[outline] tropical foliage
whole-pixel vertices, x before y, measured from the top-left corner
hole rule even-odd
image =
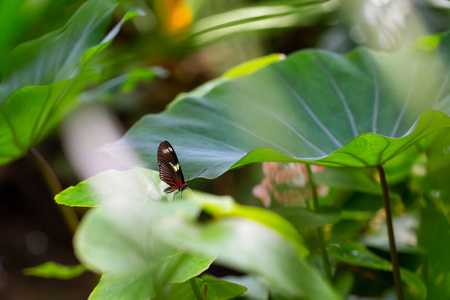
[[[288,30],[340,15],[336,1],[259,1],[255,4],[233,5],[226,11],[216,12],[203,1],[156,1],[145,5],[130,1],[91,0],[72,6],[73,15],[55,31],[43,27],[39,37],[19,43],[23,27],[18,27],[0,39],[0,53],[5,54],[0,85],[0,165],[6,165],[30,155],[40,168],[69,227],[74,231],[73,250],[79,265],[68,266],[50,261],[23,270],[25,275],[69,280],[91,271],[101,276],[88,299],[347,299],[360,296],[389,297],[396,293],[397,299],[445,299],[450,297],[449,221],[450,127],[450,32],[422,36],[406,47],[392,51],[358,47],[344,54],[318,49],[296,51],[288,55],[272,54],[246,60],[187,92],[180,93],[161,113],[146,113],[138,108],[128,124],[134,123],[120,138],[95,150],[121,163],[121,170],[107,170],[80,181],[63,190],[54,172],[37,150],[37,146],[54,137],[55,129],[65,128],[64,121],[80,107],[101,103],[120,113],[127,96],[133,98],[143,86],[158,86],[176,76],[169,64],[229,39],[264,34],[277,37]],[[163,140],[170,141],[177,153],[184,176],[193,188],[180,194],[164,194],[166,184],[159,179],[156,150]],[[221,182],[229,196],[218,196],[207,184],[231,174],[240,188]],[[24,3],[6,1],[0,8],[11,20],[20,19]],[[130,34],[134,28],[147,28],[138,33]],[[88,136],[97,131],[92,128],[82,134]]]

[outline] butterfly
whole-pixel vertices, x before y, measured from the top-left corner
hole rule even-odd
[[[157,154],[159,169],[159,173],[160,179],[170,186],[163,191],[166,193],[170,193],[176,191],[181,192],[187,188],[189,184],[185,183],[182,171],[174,149],[168,141],[164,141],[159,145]]]

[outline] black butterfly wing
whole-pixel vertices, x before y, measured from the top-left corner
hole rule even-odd
[[[180,167],[179,161],[173,148],[168,141],[163,141],[159,146],[157,154],[158,158],[158,162],[160,175],[160,179],[165,182],[169,185],[171,189],[166,189],[165,192],[171,192],[180,187],[184,185],[184,177]]]

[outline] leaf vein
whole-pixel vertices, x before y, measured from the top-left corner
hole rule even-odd
[[[225,117],[212,110],[205,108],[207,107],[198,106],[197,104],[197,108],[207,111],[209,113],[213,114],[217,117],[223,120],[233,126],[247,133],[264,142],[272,146],[273,148],[282,150],[284,153],[292,157],[296,156],[286,149],[268,140],[267,140],[241,125],[240,125]],[[202,101],[203,98],[194,98],[197,102],[201,103],[201,102],[205,103],[207,101]]]
[[[372,72],[374,84],[374,106],[373,111],[372,128],[372,132],[375,133],[377,132],[377,122],[379,106],[379,88],[378,79],[375,68],[371,60],[367,59],[369,60],[367,60],[370,66],[370,68]]]
[[[242,152],[244,155],[248,153],[247,152],[239,148],[233,146],[227,143],[212,138],[205,135],[199,134],[180,127],[172,125],[167,125],[167,124],[164,126],[171,128],[173,128],[177,130],[182,131],[189,134],[208,140],[222,145],[228,148],[238,152]]]
[[[280,73],[275,71],[275,74],[280,78],[283,83],[300,103],[306,111],[314,121],[331,140],[339,147],[343,147],[343,146],[326,127],[317,117],[311,109],[305,102],[303,98],[292,88],[286,80]]]
[[[443,83],[437,96],[434,102],[434,105],[437,105],[440,101],[440,99],[442,95],[450,77],[450,67],[449,70],[448,70],[445,78]]]
[[[324,72],[329,82],[330,82],[338,96],[343,106],[349,120],[354,136],[355,137],[359,135],[359,134],[356,127],[353,114],[349,106],[345,96],[334,79],[329,72],[325,65],[317,56],[318,55],[314,55],[314,57],[318,63],[320,67]]]
[[[294,128],[287,122],[280,118],[275,114],[269,110],[266,109],[252,101],[244,94],[242,94],[238,93],[242,96],[247,99],[248,102],[252,104],[259,109],[263,111],[267,114],[272,116],[273,117],[281,123],[288,128],[298,137],[302,140],[309,146],[317,152],[324,156],[328,155],[325,152],[318,147],[313,144],[312,142],[307,139]]]
[[[408,89],[408,93],[407,98],[396,121],[393,129],[391,133],[391,137],[394,137],[397,132],[399,125],[405,113],[407,107],[411,99],[414,82],[415,77],[417,68],[417,63],[414,63],[412,69],[412,74],[410,84]]]

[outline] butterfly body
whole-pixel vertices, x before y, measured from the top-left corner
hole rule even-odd
[[[158,159],[159,171],[160,179],[170,186],[163,191],[166,193],[170,193],[175,191],[180,192],[188,188],[188,184],[184,182],[184,177],[176,154],[171,144],[167,141],[163,141],[159,146],[157,154]]]

